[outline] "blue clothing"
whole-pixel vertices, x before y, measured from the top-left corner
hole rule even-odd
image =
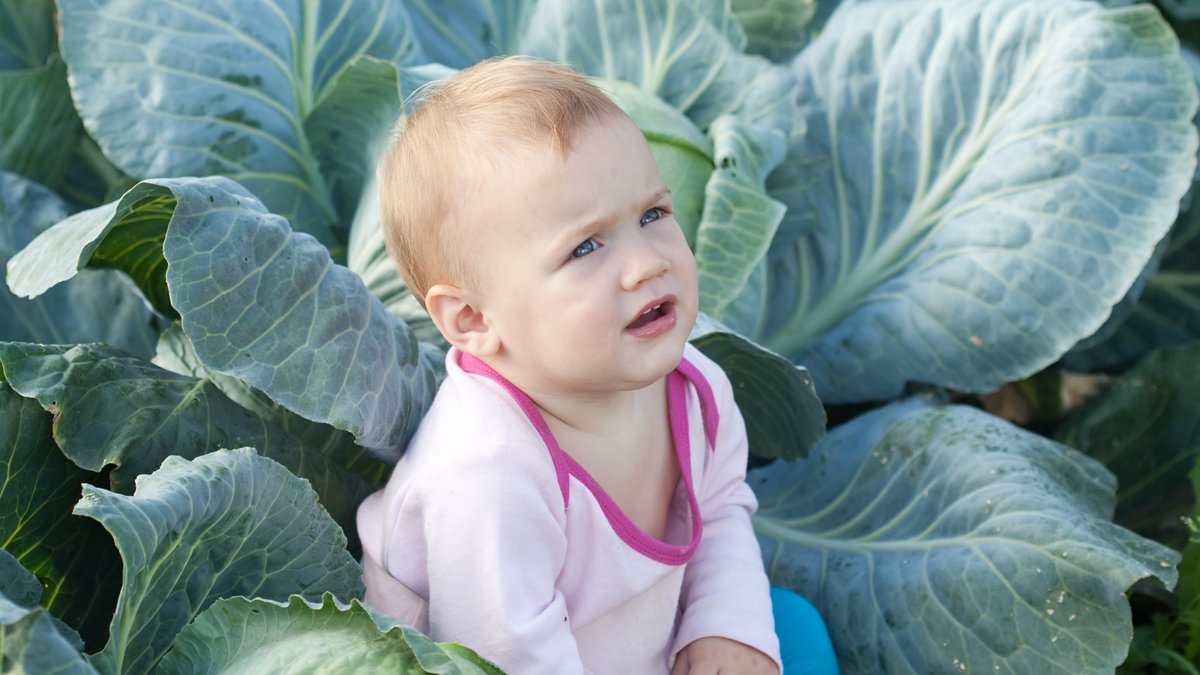
[[[780,641],[783,675],[837,675],[839,666],[823,619],[811,603],[801,596],[791,591],[773,587],[770,592],[775,622],[775,629]]]

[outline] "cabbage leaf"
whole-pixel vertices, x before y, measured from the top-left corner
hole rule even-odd
[[[1173,31],[1148,4],[1109,10],[1088,2],[857,2],[840,6],[817,39],[792,62],[801,120],[781,169],[767,188],[789,208],[770,252],[766,322],[755,339],[809,367],[826,402],[894,399],[911,381],[968,391],[989,391],[1048,366],[1100,326],[1148,263],[1155,246],[1170,228],[1193,173],[1198,136],[1191,121],[1197,105],[1196,88]]]

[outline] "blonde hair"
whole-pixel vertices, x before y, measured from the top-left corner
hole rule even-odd
[[[478,172],[481,163],[494,169],[516,149],[548,147],[565,158],[578,134],[589,124],[624,112],[586,76],[559,65],[528,57],[509,57],[486,60],[430,86],[409,116],[399,123],[378,167],[379,200],[386,245],[412,293],[423,307],[426,290],[438,283],[472,283],[476,280],[466,260],[471,252],[464,223],[456,222],[456,203],[470,196],[463,191],[464,183],[487,176]]]

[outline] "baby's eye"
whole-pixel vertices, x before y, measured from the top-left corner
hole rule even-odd
[[[662,209],[656,207],[651,209],[641,216],[640,225],[645,225],[658,220],[665,214]]]
[[[598,247],[597,243],[594,239],[590,238],[577,246],[571,253],[571,258],[581,258],[595,251]]]

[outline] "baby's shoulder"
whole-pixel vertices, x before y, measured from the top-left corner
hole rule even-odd
[[[511,397],[490,382],[460,373],[443,383],[401,460],[409,472],[437,473],[486,472],[498,479],[513,472],[531,472],[552,479],[556,472],[545,444]]]

